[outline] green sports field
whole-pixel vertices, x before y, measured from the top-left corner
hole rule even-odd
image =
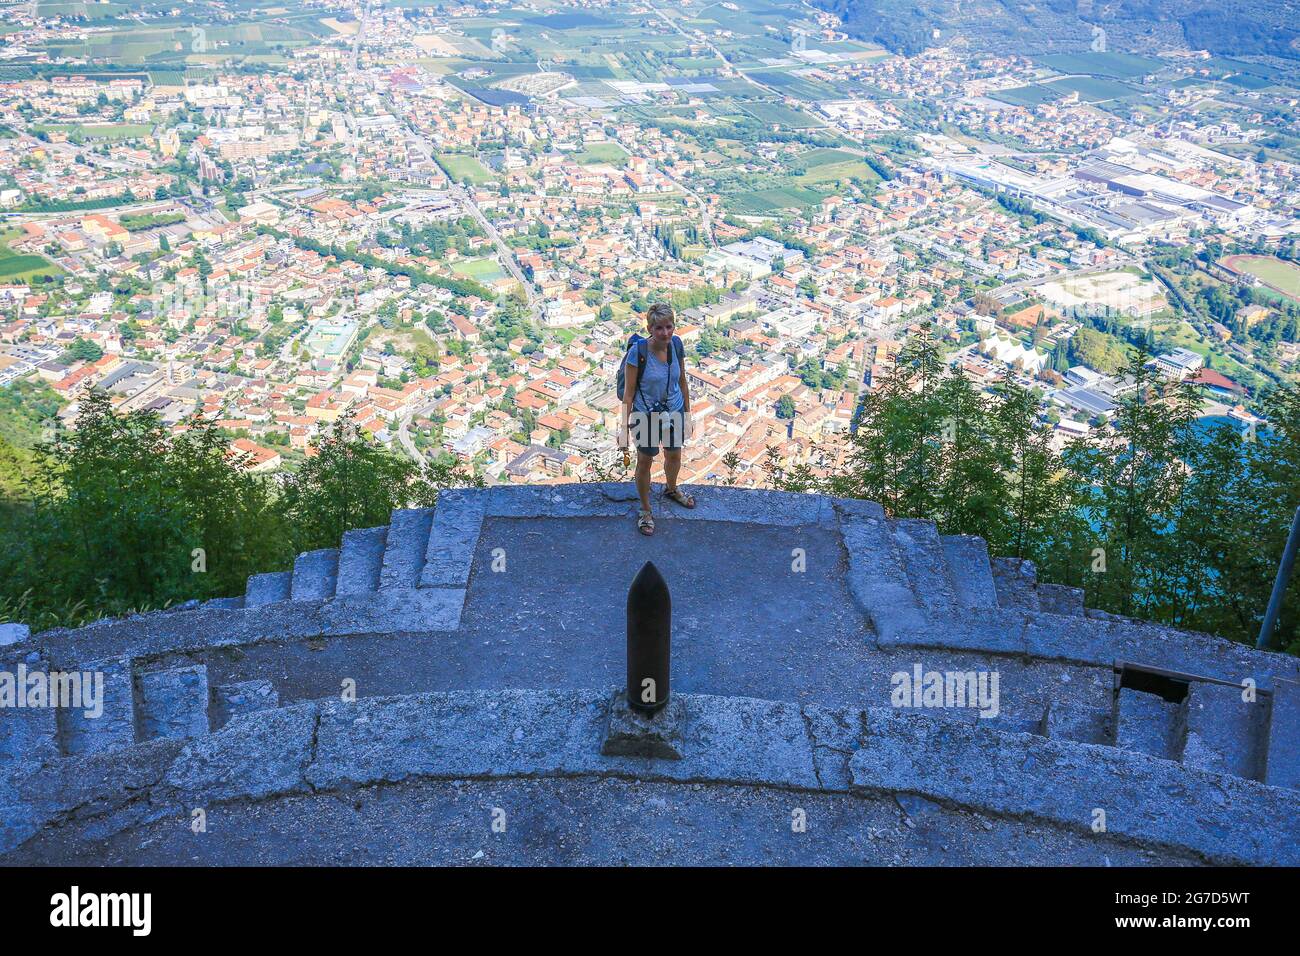
[[[506,274],[495,259],[490,257],[466,260],[455,263],[452,267],[453,271],[460,275],[482,282],[490,282],[500,278],[504,278]]]
[[[1246,255],[1238,255],[1225,258],[1221,264],[1232,270],[1249,274],[1259,278],[1262,282],[1297,301],[1300,301],[1300,266],[1274,257]]]
[[[457,182],[467,179],[476,186],[493,181],[494,175],[474,157],[465,155],[441,153],[436,155],[435,159],[449,177]]]

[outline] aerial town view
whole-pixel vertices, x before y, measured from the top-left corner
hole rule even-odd
[[[27,0],[0,3],[0,577],[0,663],[103,671],[109,711],[120,680],[127,717],[0,725],[0,760],[25,772],[167,744],[167,786],[210,800],[268,800],[252,850],[219,834],[192,852],[167,835],[163,805],[189,828],[193,802],[112,805],[112,825],[77,823],[104,792],[45,803],[0,773],[0,863],[314,863],[697,864],[1296,865],[1300,751],[1300,575],[1292,575],[1300,517],[1300,18],[1292,0],[1102,4],[1084,0]],[[589,790],[527,763],[560,717],[527,697],[499,729],[522,766],[480,786],[485,800],[569,807],[564,786],[592,801],[586,843],[478,841],[457,822],[428,853],[384,842],[382,814],[351,822],[318,807],[321,831],[375,850],[345,859],[289,850],[290,818],[331,787],[476,777],[475,761],[414,771],[337,715],[339,682],[390,729],[422,695],[460,737],[495,734],[465,717],[463,694],[577,694],[622,683],[624,594],[631,695],[635,593],[663,572],[676,604],[673,671],[686,728],[648,730],[631,699],[564,698],[566,727],[602,713],[591,754],[556,756]],[[921,656],[917,648],[993,676],[993,702],[960,732],[989,735],[1006,761],[1033,744],[1100,754],[1083,772],[1179,794],[1143,823],[1114,810],[1110,835],[1065,809],[1082,785],[1028,769],[1014,786],[1048,793],[1029,823],[994,783],[910,778],[865,742],[819,743],[848,725],[813,713],[857,706],[865,729]],[[700,815],[745,789],[739,832],[807,782],[786,762],[734,770],[692,736],[710,706],[711,734],[780,722],[728,709],[775,701],[804,711],[816,799],[836,806],[836,848],[798,849],[753,835],[731,844],[650,827],[645,861],[617,804]],[[234,729],[303,712],[311,728],[299,786],[207,781],[191,747],[233,747]],[[625,432],[643,386],[655,386],[685,424],[686,446],[649,457]],[[714,607],[794,643],[769,659],[757,637],[702,655]],[[1179,830],[1208,774],[1223,775],[1233,820]],[[755,585],[747,576],[794,546],[819,583]],[[467,635],[461,660],[417,660],[392,634]],[[614,656],[583,664],[573,648],[614,608]],[[643,794],[602,760],[677,766]],[[828,644],[812,646],[797,617],[763,604],[787,592]],[[526,668],[497,643],[540,641]],[[1250,712],[1228,713],[1242,680],[1253,681]],[[1271,835],[1272,849],[1244,840],[1242,820]],[[941,739],[961,762],[979,746]]]

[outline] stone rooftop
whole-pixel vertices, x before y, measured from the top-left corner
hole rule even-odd
[[[1036,582],[1031,563],[990,557],[982,539],[938,534],[932,522],[888,519],[874,502],[696,484],[697,509],[659,510],[654,537],[637,534],[632,484],[591,484],[444,491],[435,509],[397,510],[388,526],[347,532],[340,548],[300,554],[292,571],[252,576],[244,596],[35,635],[0,651],[0,671],[97,671],[106,675],[103,715],[92,720],[77,709],[0,708],[0,863],[455,863],[1300,864],[1300,659],[1085,609],[1080,591]],[[630,580],[651,559],[672,590],[672,686],[680,760],[602,753],[625,673],[625,601]],[[996,706],[894,706],[895,676],[918,670],[996,675]],[[194,809],[207,812],[207,832],[191,831]]]

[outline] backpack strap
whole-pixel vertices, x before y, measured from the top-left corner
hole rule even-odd
[[[649,341],[641,336],[636,343],[638,355],[638,382],[637,389],[642,398],[643,404],[645,404],[645,400],[642,385],[645,370],[647,363],[647,357]]]

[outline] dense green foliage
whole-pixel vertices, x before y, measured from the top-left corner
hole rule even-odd
[[[331,256],[340,261],[353,261],[368,268],[379,268],[393,275],[405,275],[416,284],[429,284],[449,290],[459,296],[474,296],[489,302],[496,300],[496,294],[478,282],[468,279],[454,279],[432,273],[415,266],[394,263],[371,254],[352,251],[340,246],[327,244],[308,238],[299,236],[293,238],[295,245],[302,249],[310,250],[322,256]],[[287,234],[266,226],[258,226],[256,231],[284,239]]]
[[[1134,349],[1122,374],[1133,377],[1136,387],[1120,399],[1108,427],[1071,442],[1060,456],[1051,449],[1051,427],[1040,418],[1037,397],[1008,381],[987,400],[960,371],[947,370],[933,341],[923,336],[911,341],[900,355],[894,376],[866,398],[852,437],[848,468],[822,478],[806,464],[787,470],[768,465],[775,485],[786,490],[813,491],[879,501],[891,516],[933,519],[944,534],[976,534],[987,539],[991,554],[1029,558],[1038,565],[1040,580],[1085,588],[1089,607],[1254,642],[1291,521],[1300,500],[1300,389],[1277,389],[1260,400],[1269,428],[1245,434],[1227,424],[1208,428],[1197,424],[1200,401],[1191,385],[1157,379],[1142,348]],[[1275,643],[1300,653],[1300,579],[1288,590]]]
[[[897,54],[912,56],[941,41],[933,39],[932,30],[959,31],[973,45],[1007,54],[1049,42],[1059,43],[1063,24],[1083,26],[1092,23],[1149,34],[1152,24],[1174,21],[1184,32],[1189,48],[1231,55],[1264,55],[1297,59],[1295,41],[1300,32],[1282,21],[1281,7],[1270,0],[1249,0],[1227,8],[1209,0],[1183,0],[1176,4],[1154,0],[1126,0],[1118,4],[1080,6],[1076,0],[1003,0],[1000,4],[976,7],[971,11],[949,0],[816,0],[816,6],[840,16],[849,35],[878,42]]]
[[[194,420],[186,431],[174,435],[152,412],[115,413],[105,392],[94,390],[83,396],[76,429],[37,446],[34,480],[27,484],[29,501],[5,511],[0,533],[0,617],[18,617],[38,629],[55,625],[77,625],[102,616],[161,607],[180,601],[241,594],[251,573],[288,569],[300,551],[338,545],[344,530],[386,523],[393,507],[432,506],[440,488],[480,482],[442,463],[425,468],[385,451],[357,433],[349,417],[341,418],[319,445],[319,452],[281,486],[270,476],[250,473],[229,450],[227,440],[212,423]]]

